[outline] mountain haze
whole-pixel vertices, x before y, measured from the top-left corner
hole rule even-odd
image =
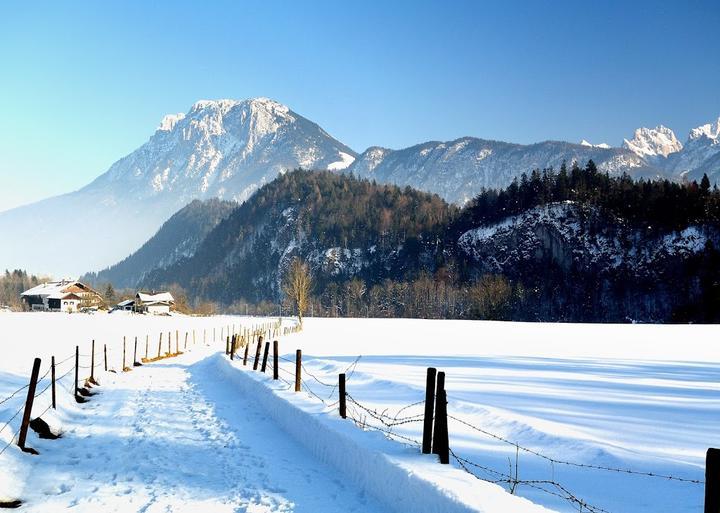
[[[173,214],[194,199],[219,198],[244,202],[258,187],[285,171],[299,167],[340,169],[354,161],[355,152],[333,138],[317,125],[277,102],[263,97],[242,101],[231,100],[199,101],[186,113],[166,116],[148,142],[111,166],[108,171],[78,191],[0,213],[0,234],[11,243],[0,246],[0,267],[38,269],[56,274],[77,275],[90,269],[98,270],[114,263],[138,248]]]
[[[87,274],[82,279],[97,286],[106,283],[110,283],[119,288],[136,288],[150,271],[166,268],[182,258],[188,258],[192,256],[210,231],[239,205],[233,201],[224,201],[213,198],[205,201],[194,200],[175,214],[163,224],[156,234],[134,253],[120,262],[100,272]]]

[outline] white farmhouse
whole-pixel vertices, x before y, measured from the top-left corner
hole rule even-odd
[[[88,286],[78,281],[70,280],[63,280],[59,281],[43,283],[22,293],[21,297],[29,309],[33,311],[48,311],[75,312],[80,310],[81,306],[92,306],[96,307],[102,303],[102,298],[98,293]]]
[[[174,304],[174,298],[169,292],[155,293],[150,294],[139,292],[136,294],[135,305],[135,311],[145,313],[164,315],[168,315],[170,313],[170,309]]]

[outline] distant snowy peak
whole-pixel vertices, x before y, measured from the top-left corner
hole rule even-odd
[[[660,125],[652,129],[646,128],[639,128],[635,130],[633,140],[624,139],[623,147],[630,150],[640,157],[667,157],[672,154],[681,151],[683,146],[677,138],[672,130],[662,125]]]
[[[716,142],[720,139],[720,118],[719,116],[715,123],[708,123],[700,126],[691,130],[689,137],[690,140],[700,139],[704,137],[711,140],[711,141]]]
[[[588,147],[596,148],[609,149],[610,145],[606,143],[594,144],[590,143],[590,142],[584,139],[580,142],[580,145]]]

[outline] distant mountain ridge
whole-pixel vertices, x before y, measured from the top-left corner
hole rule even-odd
[[[611,174],[621,174],[625,172],[633,176],[654,176],[658,172],[641,157],[626,149],[584,145],[557,141],[549,141],[526,145],[487,140],[470,137],[465,137],[448,142],[428,142],[400,150],[372,147],[362,153],[346,171],[362,178],[417,188],[421,190],[438,194],[448,201],[463,204],[483,189],[502,189],[523,173],[529,173],[532,169],[553,167],[557,169],[563,163],[595,161],[599,168]]]

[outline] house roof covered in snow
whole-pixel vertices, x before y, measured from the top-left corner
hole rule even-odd
[[[137,292],[136,299],[143,303],[168,303],[166,304],[174,303],[174,298],[169,292],[165,292],[153,294],[149,294],[141,292]]]
[[[60,280],[62,281],[48,282],[36,286],[23,292],[20,296],[34,296],[49,297],[55,299],[61,299],[69,292],[77,292],[78,290],[91,291],[93,290],[78,281],[68,280]]]
[[[123,307],[132,305],[136,302],[135,301],[134,299],[130,299],[119,302],[117,305],[119,307]]]

